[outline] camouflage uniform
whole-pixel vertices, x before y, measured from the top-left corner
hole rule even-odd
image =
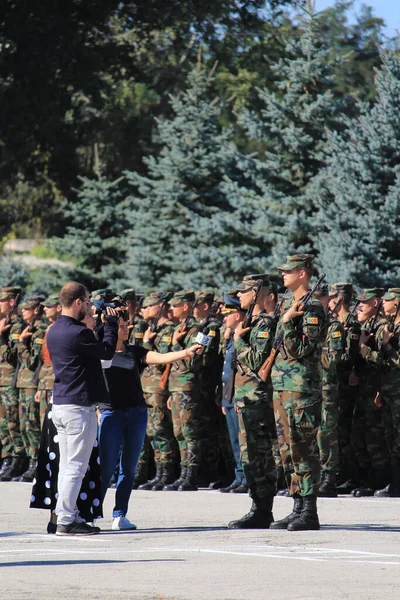
[[[46,342],[46,337],[48,330],[52,325],[46,328],[44,340],[39,358],[38,375],[38,384],[37,389],[40,393],[39,409],[40,413],[40,423],[42,428],[46,411],[51,399],[54,383],[54,373]],[[44,303],[44,306],[49,308],[59,304],[58,294],[53,294],[48,297]]]
[[[18,357],[19,365],[16,382],[16,387],[19,392],[19,413],[21,433],[27,456],[32,459],[37,459],[38,448],[40,440],[40,426],[39,405],[35,400],[35,395],[37,388],[37,380],[35,373],[39,366],[41,353],[47,326],[44,322],[39,322],[35,326],[33,335],[25,340],[18,342]],[[29,298],[25,302],[29,305]],[[38,305],[37,301],[34,306]]]
[[[354,449],[359,463],[367,474],[367,488],[373,490],[388,484],[390,469],[390,458],[386,443],[383,419],[383,408],[376,407],[374,400],[379,387],[383,362],[382,341],[383,328],[388,324],[386,318],[379,318],[371,332],[371,326],[374,319],[370,318],[362,327],[373,335],[367,343],[360,346],[360,359],[355,371],[360,380],[360,393],[355,406],[352,440]],[[374,288],[365,290],[359,298],[360,301],[383,295],[383,290]],[[358,491],[355,495],[360,495]]]
[[[337,365],[341,358],[344,350],[345,334],[343,326],[338,320],[333,318],[328,327],[325,344],[322,350],[321,360],[322,368],[322,394],[321,421],[318,433],[317,439],[320,455],[320,459],[322,470],[336,473],[339,465],[339,453],[337,429],[339,416],[338,403],[338,386]]]
[[[18,392],[15,388],[14,383],[15,372],[18,361],[18,353],[17,349],[18,345],[19,337],[23,329],[23,321],[16,316],[11,319],[11,328],[0,337],[0,404],[3,408],[3,417],[0,422],[1,433],[3,448],[3,457],[8,455],[14,457],[24,458],[26,455],[20,429],[20,423],[18,407]],[[16,296],[21,291],[13,288],[6,288],[0,291],[0,298],[5,299]],[[6,414],[4,417],[4,409]]]
[[[326,331],[326,316],[324,308],[317,300],[311,299],[305,308],[303,316],[285,323],[280,320],[278,324],[277,335],[283,332],[283,343],[272,370],[271,376],[273,389],[273,398],[278,441],[287,484],[291,495],[316,496],[318,490],[320,475],[320,465],[317,438],[321,417],[321,353]],[[288,257],[287,263],[279,269],[290,270],[302,264]],[[293,298],[285,302],[284,311],[292,304]]]
[[[276,326],[275,321],[264,312],[253,315],[250,331],[234,343],[237,353],[237,371],[235,381],[235,399],[239,414],[239,439],[241,460],[251,497],[263,498],[276,495],[276,469],[272,449],[276,436],[272,400],[272,389],[269,381],[265,383],[256,375],[269,355],[272,345]],[[238,288],[239,291],[252,288],[257,280],[251,279],[257,276],[247,276]],[[260,275],[264,280],[265,286],[269,285],[269,277]]]

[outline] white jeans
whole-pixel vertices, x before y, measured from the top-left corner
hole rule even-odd
[[[53,404],[52,413],[52,418],[58,433],[60,459],[58,481],[58,496],[56,510],[58,516],[57,523],[67,525],[75,521],[78,514],[76,503],[83,479],[86,472],[97,433],[97,419],[94,406],[88,407],[83,407],[75,405],[59,405]]]

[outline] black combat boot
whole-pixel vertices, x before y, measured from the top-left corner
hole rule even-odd
[[[0,478],[1,481],[10,481],[15,478],[19,478],[25,469],[26,463],[26,457],[12,457],[12,459],[8,469]]]
[[[386,487],[391,478],[391,469],[383,469],[379,470],[375,469],[370,469],[368,473],[367,483],[354,490],[350,495],[357,497],[373,496],[376,490],[380,490]]]
[[[326,497],[333,498],[338,496],[336,488],[336,473],[328,471],[323,471],[323,479],[318,491],[318,497]]]
[[[295,531],[318,530],[320,529],[320,525],[317,512],[317,496],[304,496],[303,499],[303,506],[300,515],[289,523],[287,529],[289,531]]]
[[[161,477],[159,481],[155,483],[151,489],[154,491],[160,491],[164,489],[164,486],[174,483],[175,479],[175,465],[172,463],[166,463],[161,465],[162,467],[162,473]]]
[[[300,516],[303,506],[303,498],[297,494],[293,496],[294,503],[292,512],[284,518],[280,520],[272,522],[269,529],[287,529],[289,524]]]
[[[186,476],[185,478],[179,487],[178,491],[198,491],[197,479],[198,471],[198,466],[191,466],[187,468]]]
[[[229,493],[240,486],[240,482],[234,480],[231,484],[226,487],[222,487],[218,490],[222,493]]]
[[[374,496],[379,497],[400,497],[400,469],[398,464],[393,469],[390,483],[385,488],[375,491]]]
[[[26,471],[21,474],[23,475],[18,476],[18,475],[12,478],[12,481],[31,482],[33,481],[36,471],[36,466],[37,460],[32,458],[30,458],[28,467]]]
[[[181,484],[182,484],[186,477],[187,471],[187,466],[182,466],[179,478],[172,483],[173,484],[166,485],[164,486],[163,491],[177,491]]]
[[[268,529],[273,521],[272,509],[274,497],[269,496],[262,498],[258,498],[254,496],[250,511],[240,519],[228,523],[228,529]]]
[[[3,460],[0,471],[0,479],[1,481],[1,477],[11,468],[12,461],[12,457],[10,456],[8,456],[3,459]]]
[[[140,485],[141,485],[147,482],[147,475],[148,469],[147,464],[143,463],[138,463],[136,469],[136,471],[133,485],[133,489],[138,489]]]
[[[163,465],[157,461],[156,466],[156,473],[154,477],[150,480],[138,486],[139,491],[140,490],[152,490],[153,486],[156,484],[160,483],[163,471]],[[135,480],[136,482],[136,478],[135,476]]]

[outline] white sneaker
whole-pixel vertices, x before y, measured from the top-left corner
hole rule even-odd
[[[112,525],[111,528],[113,530],[136,530],[137,528],[135,524],[130,522],[128,518],[124,516],[120,516],[113,519]]]

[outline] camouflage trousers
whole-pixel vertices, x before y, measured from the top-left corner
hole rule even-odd
[[[52,390],[39,390],[40,396],[39,404],[40,424],[40,428],[42,429],[45,416],[47,408],[52,396]]]
[[[371,385],[362,389],[355,405],[352,435],[352,442],[356,457],[360,466],[367,472],[371,470],[376,472],[390,468],[390,455],[387,447],[385,429],[383,419],[384,412],[383,408],[379,408],[374,404],[374,400],[376,393],[376,386]]]
[[[167,406],[168,394],[152,393],[145,393],[146,404],[151,405],[148,412],[148,417],[147,436],[151,445],[153,448],[155,461],[164,464],[174,462],[175,450],[175,446],[176,442],[174,437],[171,413]]]
[[[7,412],[5,407],[2,403],[1,396],[0,398],[0,440],[1,458],[3,459],[7,457],[12,455],[13,446],[8,426]]]
[[[21,434],[26,453],[29,458],[37,459],[39,442],[40,442],[40,426],[39,403],[35,402],[35,396],[36,390],[27,388],[19,388],[19,414]]]
[[[337,432],[338,436],[340,470],[348,476],[352,473],[354,474],[358,468],[358,463],[352,443],[352,433],[354,417],[354,413],[356,401],[359,395],[359,386],[350,386],[348,382],[350,372],[339,373],[338,405],[339,413]]]
[[[274,391],[273,399],[277,436],[286,480],[291,495],[298,494],[304,497],[317,494],[320,481],[320,464],[317,438],[321,417],[321,397],[317,395],[311,396],[295,392],[285,391]]]
[[[202,423],[202,409],[198,392],[196,389],[189,391],[174,391],[171,395],[171,410],[174,436],[178,442],[181,462],[181,466],[196,467],[200,467],[201,453]]]
[[[216,404],[215,400],[216,394],[214,389],[203,387],[201,391],[201,407],[202,411],[201,418],[202,427],[201,440],[201,446],[202,462],[206,469],[216,469],[220,452],[219,441],[219,431],[223,422],[223,416],[220,409]]]
[[[141,451],[139,456],[138,463],[139,464],[148,466],[151,457],[153,453],[153,448],[150,442],[150,439],[146,433]],[[156,449],[154,449],[154,455],[156,462],[160,459]]]
[[[277,476],[273,451],[274,440],[276,436],[273,410],[270,402],[256,401],[241,403],[238,414],[239,420],[239,435],[240,455],[243,471],[252,497],[262,498],[276,495],[276,480]]]
[[[320,456],[320,460],[321,466],[324,471],[328,471],[336,473],[339,465],[339,454],[338,435],[337,431],[339,416],[339,412],[337,404],[337,389],[322,389],[321,421],[318,431],[317,440]]]
[[[9,447],[10,456],[25,456],[25,450],[20,428],[19,405],[19,397],[18,390],[10,386],[7,387],[0,387],[0,400],[1,406],[3,406],[6,412],[6,421],[8,429],[9,439],[8,444],[12,443]],[[4,421],[1,428],[4,428]]]
[[[385,435],[389,453],[391,458],[391,462],[393,466],[400,466],[400,390],[391,389],[390,392],[385,390],[382,392],[384,404],[384,409],[383,418],[385,430]]]

